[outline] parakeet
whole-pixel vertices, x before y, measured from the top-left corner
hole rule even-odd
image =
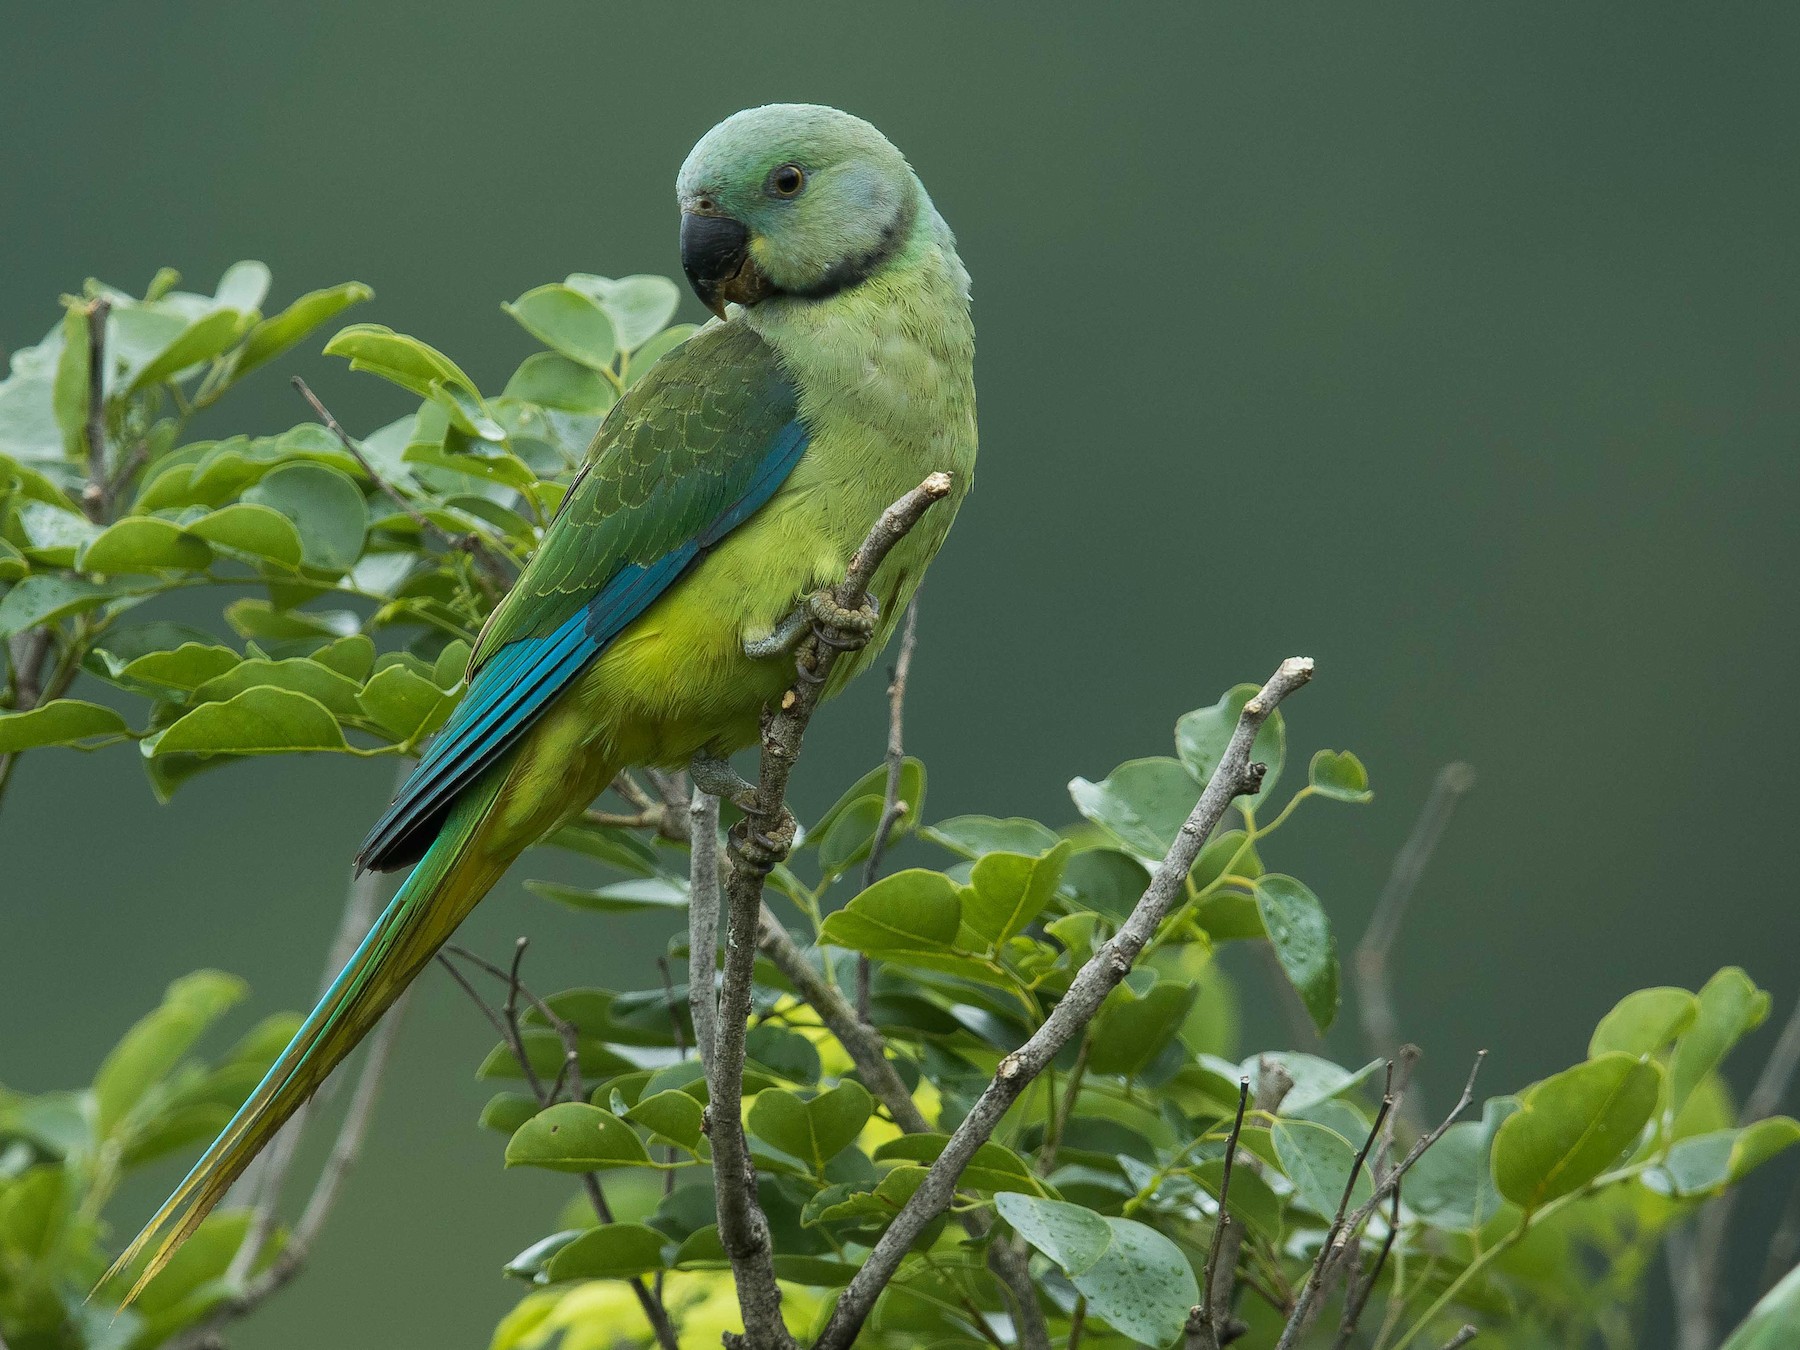
[[[891,552],[871,584],[873,641],[836,664],[833,690],[870,663],[891,632],[971,485],[977,443],[969,282],[949,229],[906,160],[871,124],[830,107],[787,104],[750,109],[722,121],[698,142],[678,173],[681,263],[697,296],[718,317],[655,365],[613,408],[540,547],[480,634],[463,699],[359,850],[361,869],[414,868],[347,965],[233,1120],[120,1258],[115,1273],[150,1251],[132,1295],[168,1260],[271,1137],[369,1031],[520,853],[588,804],[627,766],[695,766],[701,781],[718,782],[724,756],[755,742],[761,710],[793,681],[784,641],[811,598],[841,580],[849,558],[883,508],[935,470],[952,474],[952,492]]]

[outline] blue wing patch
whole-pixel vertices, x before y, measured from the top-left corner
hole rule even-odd
[[[711,549],[764,505],[787,478],[808,446],[808,433],[797,419],[782,426],[743,493],[698,534],[647,564],[628,563],[617,569],[598,593],[549,634],[508,643],[482,666],[459,705],[360,848],[356,859],[358,870],[390,870],[416,862],[426,851],[459,793],[512,746],[581,671]]]

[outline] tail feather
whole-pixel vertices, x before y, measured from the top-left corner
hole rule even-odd
[[[471,788],[458,803],[440,833],[311,1014],[228,1125],[110,1269],[103,1283],[116,1279],[150,1252],[121,1306],[133,1301],[196,1229],[258,1153],[372,1028],[502,874],[512,857],[482,847],[483,828],[504,776],[497,774]]]

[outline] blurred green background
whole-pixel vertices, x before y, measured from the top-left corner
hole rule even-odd
[[[355,5],[8,5],[0,25],[0,345],[35,342],[88,274],[137,289],[165,262],[204,288],[239,256],[274,267],[277,301],[352,276],[377,289],[361,316],[434,341],[494,387],[530,345],[497,304],[569,271],[676,271],[673,172],[705,128],[738,107],[785,98],[835,103],[872,119],[909,154],[955,231],[975,279],[983,449],[978,488],[925,591],[908,742],[932,767],[930,811],[1070,816],[1064,782],[1166,747],[1175,716],[1296,652],[1317,657],[1320,677],[1289,709],[1292,740],[1360,751],[1378,787],[1370,809],[1320,809],[1279,843],[1352,943],[1438,765],[1464,757],[1481,775],[1433,865],[1397,954],[1404,1032],[1426,1048],[1425,1083],[1444,1103],[1477,1045],[1492,1045],[1488,1089],[1513,1087],[1580,1057],[1589,1027],[1623,991],[1741,963],[1776,994],[1777,1019],[1800,993],[1800,913],[1794,902],[1796,492],[1800,11],[1791,6],[1351,5],[635,5],[368,1]],[[386,765],[298,760],[200,777],[164,809],[123,751],[31,756],[0,818],[0,1079],[29,1090],[82,1083],[121,1029],[180,971],[213,964],[251,979],[257,1012],[309,1001],[356,842],[391,786]],[[563,1191],[550,1178],[501,1175],[499,1138],[474,1129],[487,1029],[437,971],[422,982],[371,1147],[308,1275],[229,1339],[248,1350],[316,1346],[354,1315],[359,1345],[478,1345],[519,1292],[498,1266],[542,1230]],[[653,920],[583,921],[524,893],[514,878],[468,924],[466,941],[492,953],[530,932],[537,983],[644,985],[666,934]],[[260,372],[225,408],[234,430],[273,431],[305,417],[284,377],[301,370],[353,430],[408,410],[398,391],[315,356]],[[820,719],[796,788],[814,810],[880,754],[880,691],[872,681]],[[1746,1283],[1795,1164],[1759,1173],[1741,1227]],[[1249,1046],[1283,1034],[1244,964]],[[1738,1065],[1740,1081],[1774,1038],[1767,1027]]]

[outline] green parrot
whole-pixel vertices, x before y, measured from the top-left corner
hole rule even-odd
[[[414,869],[258,1088],[114,1266],[114,1275],[151,1252],[127,1301],[161,1268],[277,1131],[365,1036],[520,853],[588,804],[626,767],[692,765],[698,784],[727,793],[734,782],[723,757],[756,741],[761,709],[792,683],[791,647],[882,510],[933,471],[950,472],[953,490],[890,554],[870,585],[869,644],[836,663],[830,693],[875,659],[941,543],[970,484],[977,443],[968,277],[948,228],[905,158],[870,124],[830,107],[787,104],[744,110],[716,126],[697,143],[678,175],[681,263],[697,296],[718,317],[657,363],[613,408],[538,551],[488,621],[471,659],[467,693],[358,852],[359,869]]]

